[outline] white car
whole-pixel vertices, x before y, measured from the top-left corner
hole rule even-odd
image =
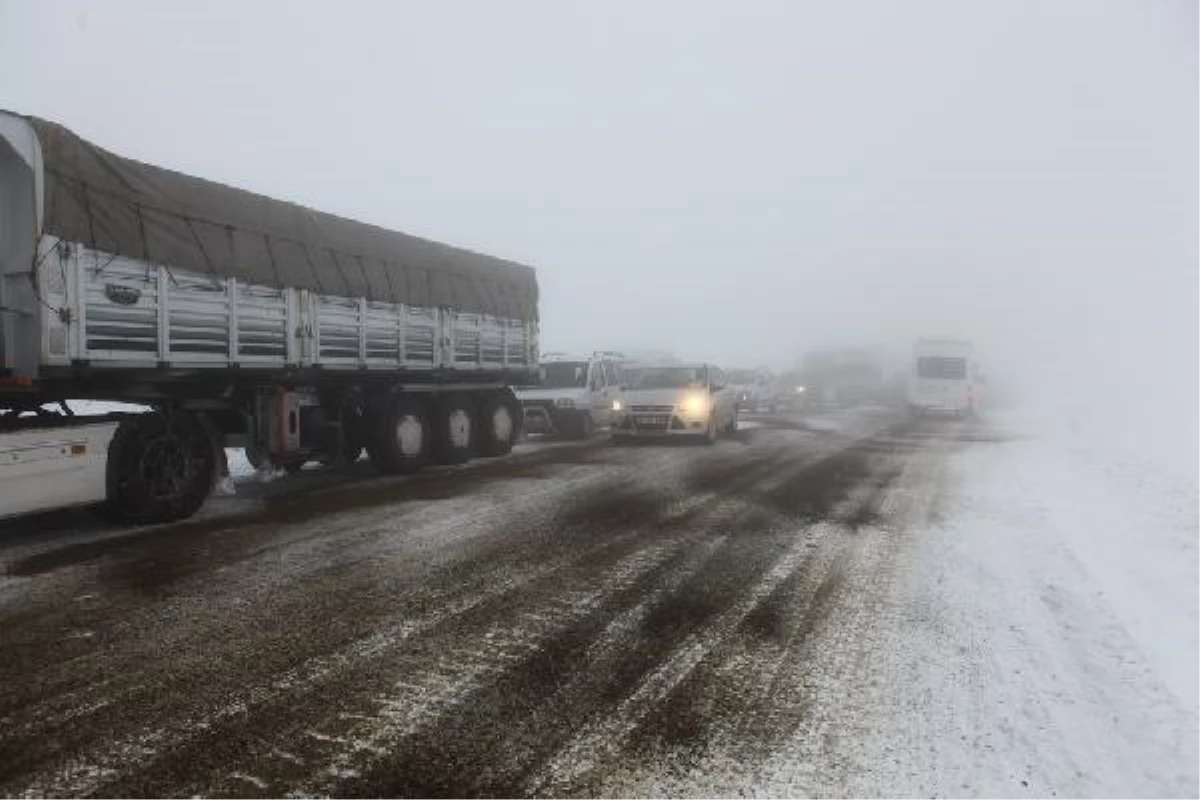
[[[622,402],[613,406],[612,438],[616,443],[640,437],[688,436],[712,443],[721,433],[734,432],[737,424],[737,398],[721,370],[713,365],[701,363],[638,367],[628,370],[628,381]]]
[[[523,406],[525,432],[539,434],[552,434],[568,438],[589,438],[595,430],[610,425],[614,405],[621,405],[622,362],[619,354],[605,352],[581,357],[555,353],[544,354],[540,364],[541,386],[516,388],[516,394]]]
[[[735,395],[739,410],[753,413],[758,411],[760,406],[766,404],[771,384],[774,379],[772,373],[764,368],[752,369],[744,369],[730,370],[726,376]]]

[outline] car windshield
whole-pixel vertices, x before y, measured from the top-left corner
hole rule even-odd
[[[541,365],[542,377],[542,387],[547,388],[581,388],[586,385],[588,368],[587,362],[554,362]]]
[[[665,389],[699,387],[706,385],[705,371],[703,367],[658,367],[641,369],[637,372],[630,384],[630,389]]]

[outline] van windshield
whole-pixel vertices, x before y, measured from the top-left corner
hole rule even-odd
[[[917,374],[919,378],[930,379],[964,380],[966,376],[966,359],[959,357],[943,357],[929,356],[917,358]]]
[[[555,362],[542,365],[542,386],[546,388],[581,388],[586,385],[588,369],[588,362]]]
[[[663,389],[697,387],[705,386],[707,382],[704,367],[663,367],[661,368],[645,368],[638,371],[630,384],[630,389]]]

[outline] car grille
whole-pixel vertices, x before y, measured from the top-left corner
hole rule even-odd
[[[669,413],[673,411],[673,406],[669,405],[631,405],[629,409],[633,412],[654,413]]]

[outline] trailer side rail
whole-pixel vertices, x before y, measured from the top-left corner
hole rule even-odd
[[[320,366],[331,370],[379,371],[448,369],[466,373],[531,369],[537,360],[536,322],[318,293],[307,289],[277,288],[245,282],[237,278],[182,271],[136,259],[115,256],[45,235],[40,243],[37,275],[42,301],[42,363],[53,367],[85,362],[94,367],[167,367],[184,369],[238,367],[264,369]]]

